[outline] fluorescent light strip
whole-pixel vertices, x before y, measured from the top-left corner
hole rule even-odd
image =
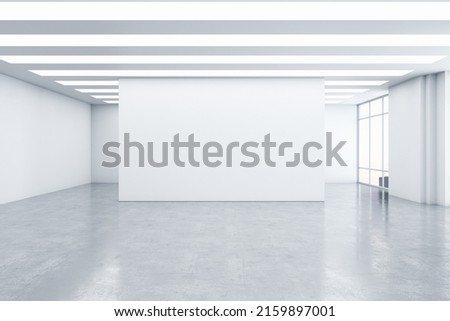
[[[411,70],[29,70],[32,72],[41,76],[50,76],[54,77],[67,76],[75,76],[98,77],[106,76],[113,77],[328,77],[332,76],[336,77],[345,76],[402,76],[411,72]]]
[[[120,102],[117,100],[104,100],[105,103],[112,104],[117,104]]]
[[[325,80],[325,86],[375,86],[379,86],[384,84],[388,82],[389,81],[383,80],[360,80],[356,81],[338,80],[337,81],[331,80]]]
[[[325,99],[347,99],[353,97],[353,95],[325,95]],[[117,99],[120,97],[117,95],[92,95],[93,98],[100,99]]]
[[[325,80],[325,93],[361,93],[366,91],[370,89],[364,88],[328,88],[335,86],[378,86],[388,82],[384,80],[382,81],[373,81],[369,80],[367,81],[363,80],[359,81],[354,81],[336,80],[338,81],[330,80]],[[119,87],[119,81],[117,80],[54,80],[58,83],[65,86],[112,86]]]
[[[175,2],[94,2],[26,2],[26,8],[22,2],[3,2],[0,6],[0,20],[7,20],[210,20],[333,20],[450,20],[450,4],[445,2],[287,2]]]
[[[112,89],[107,89],[96,88],[92,89],[74,89],[76,90],[83,93],[91,93],[95,94],[110,93],[119,93],[119,89],[118,88]]]
[[[58,80],[54,82],[67,86],[118,86],[119,82],[120,81],[115,80],[111,81],[97,81],[99,80],[91,81],[60,81]]]
[[[43,47],[47,46],[66,47],[92,46],[97,47],[111,46],[128,47],[137,46],[141,47],[164,46],[203,46],[220,47],[237,46],[246,47],[261,46],[266,47],[270,46],[283,47],[328,47],[378,47],[382,46],[393,47],[415,46],[426,47],[432,46],[445,47],[450,47],[450,34],[407,34],[403,35],[395,34],[312,34],[290,35],[216,35],[147,35],[143,34],[125,35],[94,35],[90,34],[76,35],[72,34],[58,35],[52,34],[43,35],[1,34],[0,39],[0,46],[30,46]]]
[[[325,104],[338,104],[342,102],[338,100],[325,100]]]
[[[120,97],[117,95],[92,95],[93,98],[100,99],[117,99]]]
[[[368,91],[368,89],[346,89],[348,88],[342,89],[333,89],[325,88],[325,94],[344,93],[362,93]]]
[[[358,56],[354,55],[350,56],[288,56],[284,55],[272,56],[217,56],[213,55],[191,56],[105,56],[101,55],[91,56],[69,56],[65,55],[55,56],[35,56],[28,55],[24,56],[0,56],[0,59],[13,64],[426,64],[433,63],[448,56],[421,55],[423,56],[414,55],[394,56]]]
[[[331,100],[336,99],[346,99],[351,98],[354,96],[352,95],[327,95],[326,93],[325,98],[326,100],[331,99]]]
[[[106,81],[96,80],[89,81],[85,80],[78,81],[78,80],[74,81],[68,80],[69,81],[63,80],[55,80],[55,82],[59,83],[66,86],[119,86],[119,80]],[[338,80],[340,81],[325,80],[325,87],[342,86],[379,86],[388,82],[384,80],[380,81],[368,81],[364,80],[356,81],[346,81]],[[328,90],[333,90],[332,92],[339,92],[337,91],[342,92],[341,90],[362,90],[366,91],[368,89],[330,89]]]

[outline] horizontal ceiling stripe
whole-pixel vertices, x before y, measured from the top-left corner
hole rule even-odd
[[[325,80],[324,83],[325,87],[340,87],[345,86],[358,87],[362,86],[366,87],[379,86],[388,82],[385,80],[377,80],[345,81],[341,81]],[[55,80],[55,82],[59,83],[66,86],[119,86],[119,80],[109,80],[105,81],[93,80]],[[341,89],[333,89],[336,90],[343,90]]]
[[[123,56],[111,55],[80,55],[76,56],[70,55],[61,56],[61,55],[46,56],[42,55],[34,56],[27,55],[25,56],[17,55],[15,56],[0,56],[0,60],[15,64],[426,64],[433,63],[446,57],[445,55],[436,56],[418,55],[353,55],[348,56],[338,55],[330,56],[324,55],[280,56],[248,55],[244,56],[224,55],[221,56],[217,55],[212,56],[208,55],[196,56],[192,55],[164,56],[121,55]]]
[[[4,35],[0,36],[0,47],[44,47],[48,46],[57,47],[73,47],[82,46],[91,47],[130,46],[135,47],[156,46],[197,47],[195,46],[224,47],[232,46],[243,47],[261,46],[290,47],[377,47],[381,46],[396,47],[420,46],[425,47],[450,47],[450,35],[365,35],[349,34],[332,35],[328,34],[314,35],[197,35],[53,35]]]
[[[381,23],[377,21],[296,21],[291,20],[275,21],[85,21],[81,23],[77,21],[0,21],[0,34],[450,34],[450,21],[385,21]]]
[[[16,2],[0,2],[0,20],[159,20],[266,20],[303,20],[307,21],[324,20],[418,20],[450,20],[450,3],[442,2],[108,2],[28,2],[24,8],[24,3]]]
[[[55,77],[60,76],[99,76],[122,77],[151,77],[204,76],[281,76],[304,77],[317,77],[340,76],[402,76],[411,72],[411,70],[29,70],[41,76],[51,76]]]

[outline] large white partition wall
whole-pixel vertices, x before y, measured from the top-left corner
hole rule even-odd
[[[390,182],[390,194],[417,202],[450,206],[450,137],[449,133],[450,123],[450,80],[448,71],[437,74],[433,74],[412,79],[389,89],[390,109],[390,140],[389,144]]]
[[[76,186],[91,183],[91,116],[90,105],[4,75],[0,75],[0,204]]]
[[[324,145],[324,126],[323,79],[180,79],[120,79],[119,129],[122,154],[122,163],[119,170],[119,200],[124,201],[324,201],[324,166],[309,167],[304,164],[303,145],[312,141],[314,146],[309,149],[308,161],[324,160],[323,151],[316,148],[316,143]],[[177,133],[181,142],[187,142],[189,135],[199,143],[192,155],[194,159],[189,160],[188,147],[180,148],[180,155],[176,156],[172,145]],[[168,142],[168,165],[164,167],[151,167],[147,161],[149,149],[146,142],[153,142],[154,162],[163,160],[163,143]],[[145,163],[140,164],[138,144],[130,147],[130,164],[126,167],[124,138],[128,133],[131,143],[140,143],[145,146]],[[286,163],[295,160],[294,152],[300,152],[301,161],[297,166],[287,167]],[[294,148],[285,148],[283,157],[279,155],[282,142],[292,142]],[[268,133],[276,148],[261,144]],[[255,152],[260,159],[256,166]],[[209,142],[218,142],[221,147],[214,143],[204,146]],[[245,162],[247,166],[254,167],[243,167],[240,162]],[[185,163],[184,167],[179,166],[181,160]]]

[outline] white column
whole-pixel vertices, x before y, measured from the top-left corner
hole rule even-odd
[[[446,71],[437,75],[437,94],[436,109],[437,113],[436,118],[436,186],[437,191],[436,198],[436,203],[440,205],[450,206],[450,72]]]
[[[422,203],[450,206],[450,102],[449,98],[450,92],[449,71],[440,73],[417,77],[389,89],[390,101],[390,185],[390,193],[395,196]]]

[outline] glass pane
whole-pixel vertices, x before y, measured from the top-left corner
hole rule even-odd
[[[370,119],[363,119],[359,121],[359,167],[364,167],[369,168],[369,123]]]
[[[382,99],[377,99],[375,100],[370,102],[370,113],[373,117],[373,115],[378,115],[383,113],[383,110]]]
[[[368,117],[369,115],[369,103],[364,103],[366,104],[359,105],[359,118],[361,118]]]
[[[382,171],[370,170],[370,185],[377,186],[382,186]]]
[[[370,181],[369,170],[363,169],[359,169],[359,182],[367,184],[370,184]]]
[[[382,116],[370,117],[371,124],[370,122],[370,169],[376,169],[381,170],[382,168],[383,157],[382,152],[383,152],[382,147]]]
[[[387,96],[383,98],[384,100],[383,105],[384,103],[384,113],[388,113],[389,111],[389,97]]]
[[[385,114],[384,116],[383,114],[384,120],[384,134],[383,138],[384,144],[383,149],[384,147],[383,162],[383,169],[385,170],[389,170],[389,114]]]

